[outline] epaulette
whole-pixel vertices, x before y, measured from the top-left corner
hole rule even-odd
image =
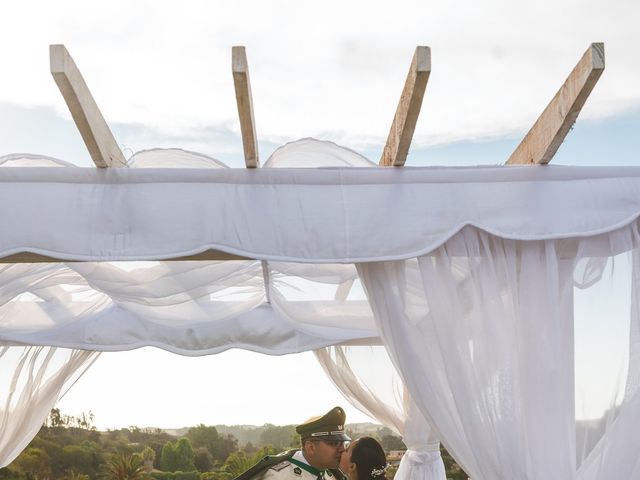
[[[285,460],[281,462],[274,465],[270,467],[272,470],[279,471],[285,468],[289,465],[291,464],[291,462],[287,460]]]
[[[285,464],[279,469],[285,468],[289,460],[297,450],[292,450],[276,455],[270,455],[266,456],[250,468],[232,480],[250,480],[267,469],[280,466],[280,464]]]

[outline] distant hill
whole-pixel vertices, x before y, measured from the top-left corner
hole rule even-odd
[[[239,442],[239,444],[243,445],[250,442],[255,446],[260,446],[260,439],[262,432],[266,429],[269,423],[262,426],[248,425],[215,425],[218,433],[223,435],[232,434]],[[345,425],[346,430],[358,436],[366,434],[376,433],[383,427],[379,424],[367,422],[355,423]],[[186,435],[190,427],[175,429],[161,429],[165,432],[172,436],[179,437]]]

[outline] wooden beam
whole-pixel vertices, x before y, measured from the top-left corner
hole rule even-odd
[[[391,127],[379,164],[383,166],[404,166],[420,111],[431,67],[431,59],[430,48],[425,46],[417,46],[412,61]]]
[[[64,45],[50,45],[50,69],[53,77],[66,102],[75,123],[80,133],[92,159],[97,167],[127,167],[126,161],[80,72]]]
[[[601,75],[605,67],[604,43],[592,43],[556,94],[507,161],[507,164],[546,164],[550,162],[575,122],[588,97]]]
[[[232,68],[238,112],[240,123],[246,168],[256,168],[259,166],[258,147],[254,116],[247,58],[244,46],[234,46],[232,49]]]
[[[186,256],[176,257],[165,259],[145,259],[144,261],[216,261],[241,260],[250,260],[250,258],[231,254],[216,250],[208,250],[198,254]],[[22,252],[0,258],[0,264],[13,263],[72,263],[78,261],[48,256],[29,252]]]

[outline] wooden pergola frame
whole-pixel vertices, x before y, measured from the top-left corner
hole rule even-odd
[[[605,67],[603,43],[593,43],[589,47],[550,102],[506,162],[506,164],[527,164],[532,165],[549,163],[566,137]],[[128,167],[127,162],[80,72],[64,45],[50,45],[50,67],[51,73],[66,103],[92,159],[98,168]],[[383,167],[401,167],[405,164],[421,108],[431,69],[431,54],[429,46],[417,46],[408,73],[379,163]],[[248,65],[245,47],[235,45],[232,49],[232,69],[246,168],[260,168],[258,146]],[[0,263],[33,263],[70,261],[27,252],[23,252],[0,258]],[[172,258],[167,260],[241,260],[246,258],[219,251],[211,250],[196,255]]]

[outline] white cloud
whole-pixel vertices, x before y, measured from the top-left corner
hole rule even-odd
[[[640,10],[638,2],[552,1],[524,2],[497,0],[475,2],[447,1],[297,2],[293,0],[216,2],[196,1],[171,2],[153,1],[25,2],[3,5],[0,14],[4,24],[0,32],[6,74],[0,79],[0,99],[24,105],[52,105],[62,112],[67,110],[48,72],[48,43],[65,43],[78,64],[109,122],[138,123],[183,134],[207,125],[226,125],[238,130],[230,63],[231,45],[246,44],[249,58],[258,132],[261,138],[282,140],[306,136],[334,137],[353,145],[370,146],[384,142],[416,44],[431,45],[433,69],[415,139],[417,145],[508,134],[526,129],[542,110],[591,41],[605,41],[608,66],[582,114],[591,118],[613,114],[640,104],[640,93],[636,87],[640,74],[640,63],[629,47],[639,44],[640,33],[636,25]]]

